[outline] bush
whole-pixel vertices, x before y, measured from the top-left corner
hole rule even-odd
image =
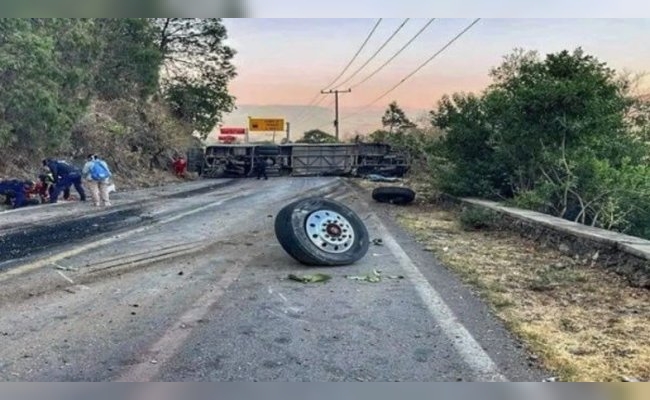
[[[492,211],[477,207],[464,207],[459,216],[459,221],[463,229],[468,230],[475,230],[488,229],[494,227],[498,216]]]
[[[444,136],[429,153],[439,160],[431,169],[439,189],[456,196],[507,199],[515,206],[550,214],[584,224],[650,238],[650,173],[649,160],[650,105],[633,96],[631,80],[618,75],[604,63],[578,49],[572,52],[563,51],[540,58],[536,53],[519,51],[505,57],[504,63],[490,72],[494,82],[480,95],[458,93],[442,98],[436,110],[431,112],[431,125],[444,130]]]

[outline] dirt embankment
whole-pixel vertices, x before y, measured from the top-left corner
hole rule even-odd
[[[128,190],[146,187],[153,187],[182,181],[175,177],[171,169],[172,156],[176,154],[184,154],[189,147],[197,145],[196,139],[192,139],[191,130],[170,116],[168,110],[163,106],[154,102],[146,104],[135,103],[123,100],[118,100],[111,102],[96,102],[92,104],[85,116],[78,121],[71,130],[69,141],[54,152],[50,152],[23,144],[21,148],[16,147],[0,149],[0,179],[20,179],[36,181],[39,174],[43,172],[41,162],[42,158],[51,157],[64,159],[82,168],[89,153],[99,154],[109,164],[114,176],[113,180],[118,190]],[[189,173],[187,179],[197,179],[196,175]]]

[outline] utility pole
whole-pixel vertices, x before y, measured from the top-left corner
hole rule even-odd
[[[349,89],[344,91],[340,90],[337,90],[321,91],[322,94],[334,94],[335,96],[335,118],[334,123],[336,135],[336,140],[339,141],[339,104],[338,97],[339,93],[350,93],[352,89]]]

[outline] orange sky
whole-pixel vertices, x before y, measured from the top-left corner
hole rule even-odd
[[[650,47],[645,39],[650,35],[650,19],[482,19],[478,24],[402,85],[369,109],[383,110],[394,99],[405,109],[424,110],[432,109],[442,94],[460,91],[478,91],[489,83],[488,72],[491,67],[499,64],[503,56],[517,47],[538,51],[542,54],[580,47],[619,70],[643,71],[650,69]],[[375,24],[377,19],[225,19],[230,43],[238,52],[234,60],[239,76],[231,82],[230,90],[237,98],[237,105],[306,105],[343,70]],[[474,19],[437,19],[402,53],[378,74],[349,93],[340,95],[341,114],[351,113],[370,103],[397,83],[440,49]],[[348,83],[338,89],[344,89],[364,78],[387,60],[422,28],[429,19],[411,19],[379,54]],[[362,52],[338,83],[343,81],[369,58],[402,23],[404,19],[383,19]],[[334,98],[329,95],[318,106],[328,106]]]

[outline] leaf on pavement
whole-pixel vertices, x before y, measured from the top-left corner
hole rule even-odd
[[[370,273],[364,275],[356,276],[346,276],[347,279],[360,281],[364,281],[372,283],[376,283],[381,281],[381,271],[379,271],[375,269]]]
[[[293,274],[289,274],[288,277],[291,281],[292,280],[304,283],[312,283],[323,282],[327,281],[331,279],[331,276],[326,274],[322,274],[318,273],[318,274],[298,276]]]

